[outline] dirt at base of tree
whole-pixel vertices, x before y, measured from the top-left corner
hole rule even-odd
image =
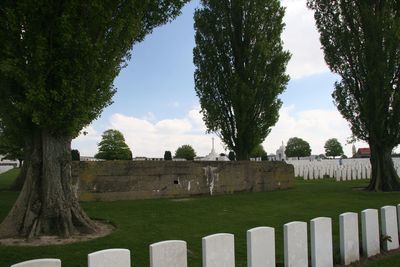
[[[33,238],[29,240],[22,238],[12,238],[0,239],[0,245],[11,246],[33,246],[31,247],[40,246],[57,245],[61,245],[80,242],[87,241],[106,236],[112,233],[115,228],[112,224],[102,221],[94,220],[94,222],[98,228],[98,232],[94,234],[80,235],[71,236],[70,238],[64,238],[57,236],[42,236],[37,238]]]

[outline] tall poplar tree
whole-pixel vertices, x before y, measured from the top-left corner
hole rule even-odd
[[[202,0],[200,9],[195,12],[196,47],[194,48],[195,80],[195,89],[200,101],[204,120],[209,132],[216,132],[228,148],[234,151],[238,160],[246,160],[254,148],[264,140],[278,119],[281,102],[278,97],[284,90],[289,78],[285,73],[287,63],[291,55],[282,48],[281,34],[284,27],[282,20],[284,13],[284,8],[280,6],[280,0]]]
[[[0,226],[0,237],[19,236],[30,237],[42,235],[58,235],[67,237],[74,234],[95,232],[97,228],[80,206],[72,185],[70,145],[72,138],[76,137],[81,129],[99,116],[104,107],[110,104],[115,91],[113,80],[130,59],[132,45],[140,41],[157,26],[164,24],[178,15],[186,0],[120,0],[86,1],[77,0],[59,1],[3,0],[0,7],[0,119],[9,126],[21,130],[30,146],[28,160],[26,182],[14,206]]]
[[[382,0],[378,1],[366,0],[358,0],[354,1],[344,0],[333,1],[327,0],[308,0],[308,6],[315,11],[315,18],[326,60],[332,72],[340,75],[341,80],[335,84],[335,89],[333,96],[338,109],[342,115],[350,124],[354,137],[367,142],[371,150],[372,177],[368,189],[375,191],[385,191],[400,190],[400,180],[395,170],[391,156],[392,151],[400,142],[400,0]]]

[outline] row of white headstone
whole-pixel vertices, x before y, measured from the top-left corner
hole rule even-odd
[[[363,256],[371,257],[380,253],[381,242],[384,250],[389,251],[399,248],[400,203],[398,206],[385,206],[380,209],[381,214],[380,219],[381,228],[379,232],[379,226],[378,209],[366,209],[361,212],[361,231]],[[275,229],[270,227],[257,227],[247,231],[247,251],[248,267],[275,267]],[[333,267],[332,219],[325,217],[319,217],[310,221],[311,259],[311,267]],[[284,261],[286,267],[309,267],[307,232],[307,223],[294,221],[284,225]],[[235,267],[234,234],[220,233],[204,237],[202,241],[202,249],[203,267]],[[340,252],[342,264],[347,265],[360,260],[359,239],[359,230],[358,213],[347,212],[339,215],[340,237]],[[150,245],[150,267],[187,267],[187,245],[185,241],[172,240],[157,243]],[[88,267],[131,267],[131,252],[126,249],[108,249],[88,254]],[[38,259],[13,265],[10,267],[60,267],[62,262],[58,259]]]
[[[371,176],[371,165],[369,159],[345,159],[341,160],[337,159],[331,160],[312,161],[306,160],[291,160],[287,162],[293,165],[296,178],[297,177],[301,177],[305,180],[322,179],[326,177],[333,178],[337,181],[357,180],[362,179],[369,179]],[[400,177],[400,158],[393,158],[394,167]]]

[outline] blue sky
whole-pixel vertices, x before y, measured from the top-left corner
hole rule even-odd
[[[132,58],[128,65],[115,80],[117,92],[113,99],[114,103],[105,109],[100,118],[84,129],[89,133],[85,136],[81,135],[73,141],[73,147],[81,150],[81,155],[92,156],[97,152],[97,144],[101,139],[101,133],[110,128],[122,131],[134,156],[162,157],[165,150],[175,151],[177,147],[183,144],[191,144],[200,156],[208,154],[211,148],[211,138],[214,134],[205,134],[206,129],[199,113],[200,107],[194,89],[193,75],[195,68],[192,62],[192,53],[194,45],[193,13],[200,1],[194,0],[186,5],[182,11],[182,15],[172,22],[156,29],[141,43],[133,47]],[[285,48],[292,53],[292,58],[288,65],[287,71],[291,78],[286,90],[280,97],[283,102],[279,120],[263,144],[268,153],[274,153],[282,143],[295,136],[303,138],[310,143],[313,155],[324,153],[323,146],[326,140],[333,137],[338,138],[344,146],[346,140],[351,134],[347,123],[336,110],[332,100],[333,83],[339,78],[331,73],[324,62],[312,13],[306,7],[305,0],[282,0],[282,4],[287,8],[285,18],[286,27],[282,36]],[[216,146],[218,152],[225,152],[223,144],[217,139]],[[351,145],[345,145],[345,153],[351,155]],[[365,144],[356,144],[358,148]]]

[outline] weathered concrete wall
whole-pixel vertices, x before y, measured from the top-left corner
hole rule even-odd
[[[183,197],[192,195],[233,193],[234,192],[255,192],[289,188],[294,184],[294,171],[293,166],[280,162],[252,162],[248,161],[230,162],[212,162],[190,161],[179,162],[171,161],[102,161],[100,162],[75,162],[73,166],[73,176],[77,182],[78,192],[81,200],[105,200],[109,201],[125,199],[136,199],[170,197]]]

